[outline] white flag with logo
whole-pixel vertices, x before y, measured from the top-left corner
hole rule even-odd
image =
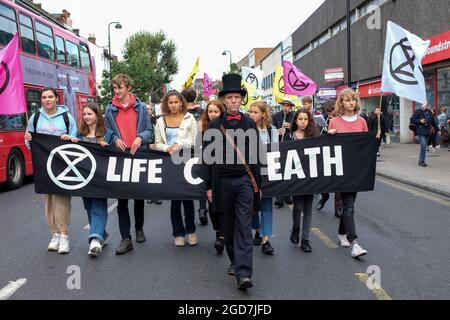
[[[242,67],[241,73],[242,77],[242,80],[250,84],[255,86],[257,90],[255,91],[256,96],[261,96],[263,92],[262,88],[264,72],[263,70],[249,68],[247,67]]]
[[[422,66],[422,60],[430,44],[430,41],[425,41],[392,22],[388,20],[387,28],[386,43],[382,81],[382,92],[394,92],[397,96],[402,97],[421,103],[426,103],[426,89]]]

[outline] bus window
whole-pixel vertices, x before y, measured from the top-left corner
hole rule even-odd
[[[16,115],[0,115],[0,130],[8,131],[13,130],[21,130],[25,129],[24,118],[22,114],[18,114]]]
[[[40,92],[39,90],[33,89],[27,89],[26,92],[26,100],[28,113],[29,117],[38,111],[41,105]]]
[[[92,71],[90,62],[90,58],[88,49],[86,45],[82,43],[80,43],[80,54],[82,70],[89,73]]]
[[[79,68],[80,67],[79,56],[79,52],[78,45],[75,44],[69,41],[66,42],[68,57],[68,64],[73,67],[75,68]]]
[[[36,35],[38,43],[38,53],[40,57],[51,60],[53,61],[55,58],[55,54],[53,38],[52,31],[50,28],[36,21],[35,26],[36,24]]]
[[[65,40],[58,36],[55,37],[56,42],[57,54],[57,59],[58,63],[62,64],[66,64],[67,62],[65,46],[64,41]]]
[[[0,44],[7,45],[12,39],[17,32],[16,16],[14,11],[8,7],[4,6],[5,5],[0,4]]]
[[[19,14],[20,24],[20,29],[22,48],[23,51],[32,54],[36,54],[36,48],[34,35],[33,30],[32,21],[29,17],[22,14]]]

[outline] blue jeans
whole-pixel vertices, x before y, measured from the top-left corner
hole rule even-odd
[[[89,243],[94,237],[104,242],[106,234],[106,227],[108,216],[108,210],[107,199],[87,198],[83,198],[84,209],[86,209],[90,226],[89,238]]]
[[[264,237],[267,236],[272,238],[273,232],[273,202],[272,198],[261,198],[261,209],[260,213],[253,215],[252,222],[252,228],[255,230],[261,230],[260,234]],[[260,225],[260,220],[262,221]],[[261,220],[260,218],[261,214]]]
[[[428,141],[429,137],[427,136],[421,136],[419,135],[418,137],[420,145],[420,150],[419,161],[425,162],[426,156],[426,150],[428,146]]]
[[[188,234],[193,234],[196,230],[195,221],[194,202],[191,200],[171,200],[171,219],[173,230],[173,235],[176,239],[176,237],[184,237]],[[181,211],[181,207],[182,203],[184,207],[185,225],[184,225]]]

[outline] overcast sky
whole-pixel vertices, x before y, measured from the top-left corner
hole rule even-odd
[[[189,1],[181,0],[150,1],[134,0],[119,1],[111,0],[34,0],[42,3],[44,9],[52,13],[57,13],[65,9],[71,13],[71,18],[83,37],[87,38],[89,34],[95,34],[98,46],[108,46],[108,23],[119,20],[124,29],[118,30],[111,26],[111,39],[112,53],[120,57],[125,40],[131,35],[139,31],[156,32],[161,29],[174,41],[177,47],[176,53],[179,64],[179,73],[174,78],[173,87],[178,89],[187,78],[197,57],[200,56],[200,77],[206,72],[215,79],[220,78],[223,71],[228,70],[229,56],[221,56],[224,50],[231,50],[233,62],[237,62],[248,54],[250,50],[256,47],[273,47],[293,33],[325,0],[231,0],[221,1],[193,0]]]

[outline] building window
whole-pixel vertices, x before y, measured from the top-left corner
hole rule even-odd
[[[14,10],[10,9],[10,8],[0,4],[0,44],[7,45],[13,38],[17,31],[16,16]]]
[[[66,42],[68,58],[68,63],[71,67],[78,68],[80,67],[79,50],[78,45],[75,44],[69,41]]]
[[[439,69],[437,73],[438,102],[438,106],[436,107],[450,107],[450,67],[446,67],[448,68]]]
[[[40,92],[39,90],[33,89],[27,89],[26,92],[26,98],[27,108],[29,116],[30,116],[38,111],[41,105]]]
[[[55,54],[53,38],[52,30],[48,27],[38,22],[36,22],[36,36],[38,44],[38,53],[40,57],[50,60],[55,60]]]
[[[20,24],[20,30],[22,49],[25,52],[32,54],[36,54],[36,48],[35,39],[33,31],[33,27],[31,18],[22,14],[19,14]]]

